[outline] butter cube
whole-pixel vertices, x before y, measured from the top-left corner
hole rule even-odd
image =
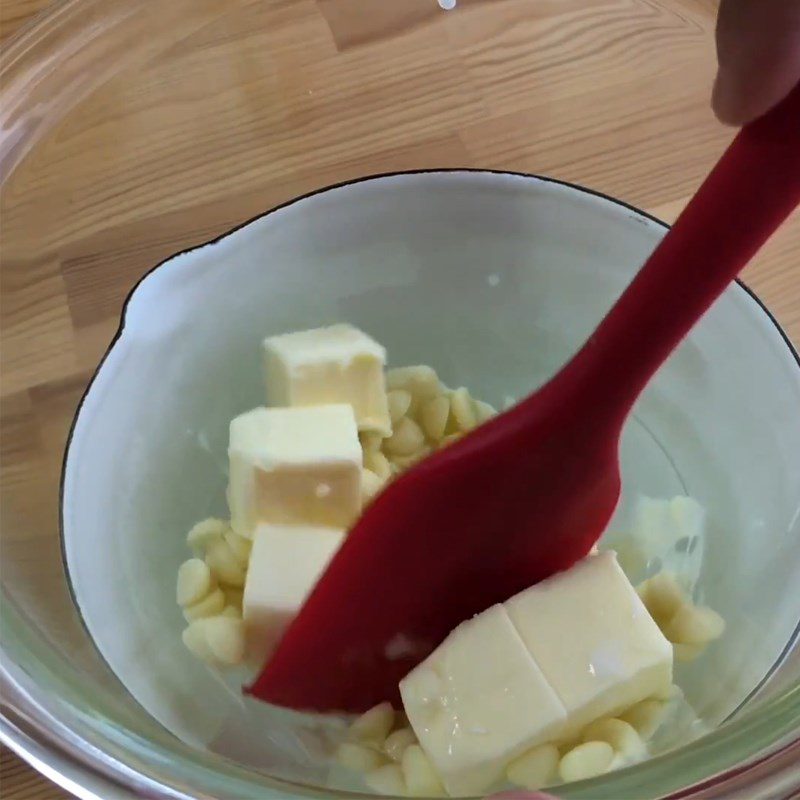
[[[268,405],[274,406],[303,406],[347,403],[353,407],[359,430],[379,432],[383,437],[392,434],[384,373],[386,350],[365,333],[347,323],[266,338],[263,343],[264,364]]]
[[[288,625],[296,615],[345,538],[344,530],[320,527],[265,524],[256,529],[246,579],[243,598],[243,612],[249,655],[254,658],[262,659],[272,651]]]
[[[497,605],[457,627],[438,649],[401,681],[400,690],[406,713],[420,744],[450,794],[458,796],[480,793],[503,775],[506,764],[533,746],[553,738],[563,725],[566,717],[565,710],[529,653],[503,606]]]
[[[250,538],[260,522],[312,524],[346,529],[360,514],[362,455],[352,408],[346,404],[303,408],[259,408],[239,416],[231,422],[229,449],[230,468],[228,496],[232,528],[242,536]]]
[[[562,740],[576,733],[588,723],[600,717],[613,716],[669,687],[672,677],[672,647],[650,615],[618,564],[614,553],[609,551],[587,557],[567,571],[557,574],[521,593],[505,603],[510,618],[529,651],[566,710],[569,723],[561,735]]]

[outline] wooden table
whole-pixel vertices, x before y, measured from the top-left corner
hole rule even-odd
[[[474,166],[544,173],[598,188],[671,221],[732,134],[717,124],[707,105],[714,70],[713,27],[716,0],[463,0],[447,18],[433,0],[266,0],[196,32],[170,54],[176,68],[146,69],[138,80],[123,77],[85,102],[82,113],[51,144],[50,158],[59,158],[57,170],[44,165],[3,207],[6,235],[14,242],[10,269],[38,276],[24,291],[7,296],[3,337],[11,356],[4,365],[2,393],[13,423],[21,420],[52,447],[30,456],[48,463],[7,501],[53,491],[54,461],[81,390],[116,327],[120,302],[144,269],[185,246],[201,242],[276,203],[314,187],[373,172],[436,166]],[[797,214],[747,271],[746,277],[797,343],[800,338],[800,288],[796,260],[800,237]],[[2,756],[2,795],[9,800],[55,800],[66,796],[6,751]],[[0,24],[3,38],[48,4],[47,0],[0,0]],[[223,122],[232,102],[252,104],[254,122],[231,141]],[[271,114],[270,124],[299,132],[276,147],[258,125]],[[93,185],[92,169],[104,159],[114,161],[114,185]],[[137,135],[144,144],[138,159],[107,144]],[[153,194],[153,181],[136,180],[145,171],[172,177],[170,191]],[[211,77],[200,93],[191,80],[199,57]],[[403,104],[381,104],[380,81],[390,82]],[[67,205],[82,223],[58,227],[57,209]],[[380,145],[364,135],[364,121],[385,128]],[[324,139],[315,125],[303,127],[304,116],[340,130]],[[274,72],[265,81],[260,56],[273,53]],[[51,236],[45,258],[39,251],[40,226]],[[291,92],[293,106],[279,119],[285,93]],[[208,115],[201,131],[197,127],[198,108]]]

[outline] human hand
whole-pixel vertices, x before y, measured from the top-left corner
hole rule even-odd
[[[727,124],[742,125],[762,115],[782,100],[800,80],[800,0],[721,0],[717,28],[717,48],[720,68],[714,88],[712,103],[718,118]]]

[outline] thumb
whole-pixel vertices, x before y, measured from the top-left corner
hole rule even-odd
[[[717,25],[717,44],[719,70],[714,89],[712,103],[715,112],[721,121],[734,125],[744,124],[762,115],[783,99],[800,80],[800,0],[722,0]]]

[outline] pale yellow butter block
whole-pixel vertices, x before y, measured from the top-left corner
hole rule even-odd
[[[479,794],[503,775],[508,762],[537,744],[548,741],[560,730],[566,719],[565,709],[531,657],[503,606],[497,605],[457,627],[435,652],[400,682],[400,690],[406,713],[421,746],[450,794],[457,796]]]
[[[368,335],[348,324],[339,324],[331,326],[266,338],[263,343],[263,355],[268,405],[274,406],[309,406],[347,403],[353,407],[359,430],[375,431],[387,437],[391,432],[391,425],[384,372],[386,350]]]
[[[361,511],[361,482],[362,454],[352,408],[346,404],[300,408],[258,408],[237,417],[231,422],[229,451],[230,469],[228,492],[232,527],[240,536],[251,537],[258,524],[266,522],[281,524],[308,524],[347,529]]]
[[[557,574],[521,593],[505,603],[510,618],[532,656],[568,713],[568,726],[561,733],[562,740],[576,733],[589,722],[605,716],[613,716],[670,685],[672,678],[672,647],[650,615],[618,564],[614,553],[609,551],[587,557],[567,571]]]
[[[297,613],[345,538],[345,531],[329,528],[264,524],[256,530],[249,563],[243,597],[243,614],[248,644],[248,654],[254,658],[263,658],[271,651]]]

